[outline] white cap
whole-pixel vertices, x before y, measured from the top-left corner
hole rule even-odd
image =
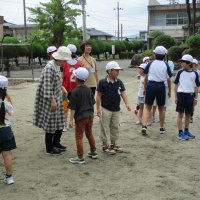
[[[53,52],[57,51],[57,48],[55,46],[51,46],[47,48],[47,54]]]
[[[146,60],[150,60],[150,57],[144,57],[143,60],[144,63]]]
[[[73,70],[73,73],[75,77],[81,80],[86,81],[88,79],[89,73],[87,69],[83,67],[80,67],[75,70]]]
[[[5,89],[3,88],[7,88],[8,84],[8,79],[4,76],[0,75],[0,88]]]
[[[193,59],[193,62],[191,63],[198,65],[198,60],[197,59]]]
[[[111,62],[108,62],[106,66],[106,70],[116,69],[117,70],[123,70],[119,65],[118,63],[114,61],[109,61]]]
[[[168,53],[167,49],[163,46],[158,46],[152,51],[156,54],[164,55]]]
[[[192,63],[193,63],[193,57],[191,56],[192,55],[186,54],[183,56],[182,57],[180,60],[181,61],[188,61]]]
[[[139,65],[139,68],[145,69],[145,68],[147,64],[142,63],[142,64]]]
[[[70,49],[70,50],[72,53],[76,53],[77,52],[77,48],[74,44],[70,44],[66,46]]]
[[[71,57],[71,53],[70,49],[64,46],[60,46],[57,51],[52,54],[52,57],[57,60],[71,60],[72,58]]]

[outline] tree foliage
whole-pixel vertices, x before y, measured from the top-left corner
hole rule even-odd
[[[173,60],[171,61],[176,61],[180,59],[181,59],[182,55],[182,48],[179,46],[174,46],[170,47],[168,51],[169,59]]]
[[[157,37],[156,38],[153,43],[154,43],[154,48],[157,46],[163,46],[167,49],[171,48],[170,47],[175,45],[175,39],[172,37],[168,35],[161,35]]]
[[[78,9],[74,9],[72,5],[77,5],[79,1],[75,0],[69,0],[66,2],[63,0],[50,0],[50,2],[48,3],[40,3],[40,6],[33,8],[28,8],[31,13],[33,17],[30,17],[29,20],[30,21],[35,23],[38,24],[38,29],[42,31],[45,36],[44,38],[48,38],[49,42],[57,46],[63,45],[64,39],[64,37],[71,34],[74,29],[78,31],[75,17],[81,14],[81,11]]]
[[[200,50],[200,34],[197,34],[188,38],[187,43],[189,47],[190,48],[196,50],[194,49],[199,50]]]

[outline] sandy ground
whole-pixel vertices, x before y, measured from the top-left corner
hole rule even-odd
[[[32,117],[34,100],[37,83],[23,83],[16,86],[10,86],[8,90],[13,100],[15,108],[15,114],[12,118],[13,127],[18,147],[13,153],[14,161],[14,177],[16,182],[13,186],[8,186],[0,182],[0,199],[15,200],[81,200],[79,199],[88,200],[150,200],[200,200],[200,151],[199,120],[200,116],[199,109],[200,104],[196,108],[194,122],[191,126],[192,132],[196,134],[197,139],[188,141],[179,141],[176,137],[177,130],[175,106],[174,103],[168,108],[166,119],[166,125],[167,133],[163,135],[159,135],[159,125],[156,123],[148,129],[150,134],[149,137],[145,137],[140,134],[140,126],[135,125],[136,119],[133,113],[126,111],[124,104],[121,104],[121,132],[119,144],[123,146],[125,152],[112,156],[105,155],[101,151],[101,144],[99,138],[99,120],[95,116],[93,130],[96,140],[99,157],[98,161],[86,158],[86,164],[82,165],[73,165],[68,162],[68,158],[76,154],[75,142],[73,129],[63,134],[62,143],[68,145],[68,151],[61,156],[53,157],[45,155],[44,136],[44,131],[32,125]],[[124,81],[132,108],[136,105],[137,91],[139,83],[135,76],[135,70],[126,68],[120,75],[121,79]],[[0,171],[2,179],[5,172],[2,161],[0,160]],[[89,145],[85,139],[84,148],[86,153],[89,149]],[[101,71],[101,77],[103,77],[103,71]]]

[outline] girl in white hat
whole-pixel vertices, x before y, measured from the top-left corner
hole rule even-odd
[[[6,101],[7,97],[7,93],[8,79],[5,77],[0,75],[0,151],[4,160],[5,170],[6,168],[6,174],[4,179],[4,183],[9,185],[14,183],[14,181],[12,175],[12,155],[11,150],[15,149],[16,147],[15,137],[14,136],[11,128],[10,123],[7,118],[7,114],[10,115],[13,113],[13,107],[11,103]]]

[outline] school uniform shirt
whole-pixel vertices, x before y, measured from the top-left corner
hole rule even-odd
[[[170,68],[167,63],[163,62],[165,61],[158,60],[154,60],[150,62],[149,62],[145,68],[144,72],[147,76],[148,74],[148,81],[163,82],[167,81],[168,78],[173,76],[172,75]]]
[[[95,77],[95,73],[97,73],[97,70],[96,61],[93,57],[89,56],[90,57],[86,58],[83,56],[82,56],[78,58],[79,62],[80,60],[82,64],[82,67],[86,68],[89,72],[89,76],[86,82],[85,81],[85,85],[87,85],[89,87],[97,87],[97,82]]]
[[[0,128],[4,127],[11,126],[11,121],[10,123],[9,116],[11,116],[13,113],[13,107],[11,103],[5,100],[4,99],[5,113],[6,111],[5,120],[5,125],[0,125]],[[3,103],[1,99],[0,101],[0,108],[2,103]]]
[[[73,75],[72,71],[77,69],[78,68],[82,66],[81,62],[76,60],[77,59],[73,59],[69,61],[68,60],[66,64],[64,64],[63,69],[63,80],[62,84],[65,88],[68,91],[66,92],[71,92],[73,90],[77,87],[75,76]]]
[[[183,70],[183,69],[179,71],[178,72],[174,81],[175,84],[178,84],[178,87],[177,92],[188,93],[193,93],[195,92],[195,88],[200,86],[199,79],[197,72],[192,70],[192,71]]]
[[[101,80],[100,80],[98,85],[97,90],[100,94],[101,92],[101,106],[106,109],[110,111],[120,111],[120,109],[121,93],[126,90],[125,89],[123,82],[119,79],[114,80],[113,82],[108,79],[109,78],[105,78]]]
[[[56,130],[61,130],[63,129],[65,125],[65,121],[64,112],[62,101],[61,77],[61,74],[60,67],[55,65],[54,61],[50,61],[43,70],[36,93],[34,108],[33,120],[33,124],[38,127],[44,129],[45,131],[46,132],[54,134]],[[51,99],[55,99],[57,104],[57,107],[55,111],[51,111]]]
[[[145,76],[140,76],[140,81],[138,93],[138,97],[144,97],[144,82]]]
[[[95,104],[94,98],[91,91],[86,85],[81,85],[83,86],[79,86],[74,89],[71,94],[70,101],[68,107],[70,109],[75,110],[75,114],[74,116],[75,122],[76,122],[82,119],[86,118],[93,117],[94,109],[94,102]]]

